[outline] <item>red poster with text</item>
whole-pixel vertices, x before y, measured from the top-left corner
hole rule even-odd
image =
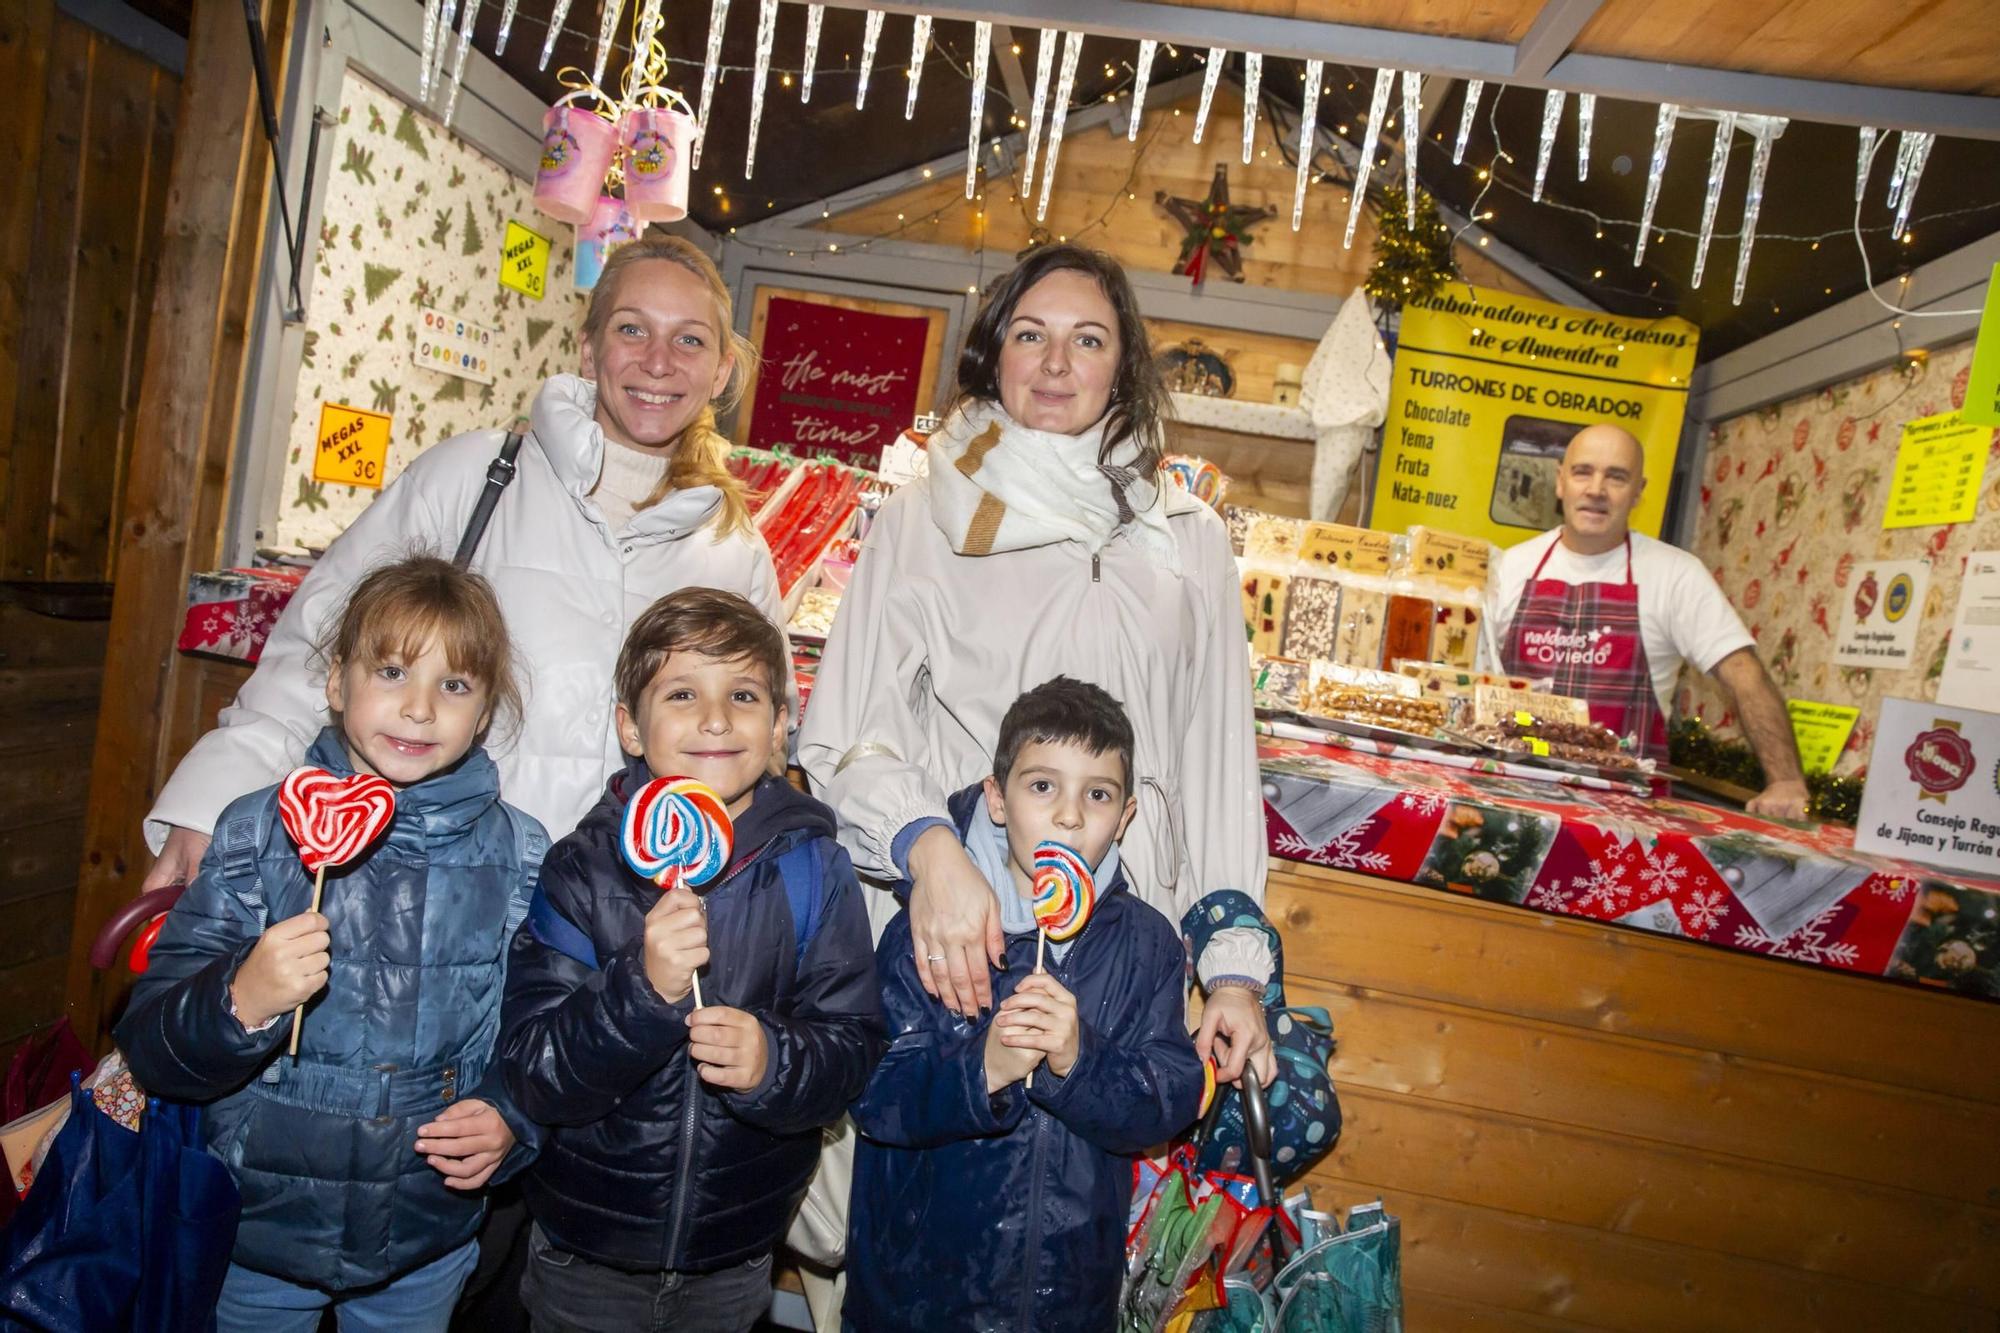
[[[915,420],[929,321],[924,317],[892,316],[773,296],[768,303],[762,350],[763,361],[750,424],[749,444],[760,447],[784,446],[806,456],[828,452],[847,462],[874,471],[884,447]]]

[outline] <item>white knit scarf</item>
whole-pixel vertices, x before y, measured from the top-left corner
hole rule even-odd
[[[1166,495],[1156,475],[1141,477],[1135,468],[1140,446],[1129,440],[1114,448],[1110,463],[1099,464],[1103,421],[1075,436],[1030,429],[1014,421],[998,403],[976,400],[954,411],[928,442],[928,488],[934,520],[959,554],[974,556],[1031,548],[1068,540],[1079,542],[1094,556],[1122,529],[1143,553],[1178,576],[1181,571],[1180,550],[1168,523]]]

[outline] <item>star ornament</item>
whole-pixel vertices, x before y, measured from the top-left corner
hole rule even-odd
[[[1156,192],[1156,203],[1186,229],[1173,273],[1190,277],[1192,284],[1199,285],[1212,262],[1232,281],[1243,283],[1241,247],[1254,241],[1247,229],[1277,216],[1277,209],[1267,206],[1239,206],[1229,203],[1226,165],[1217,165],[1208,194],[1203,200],[1172,196],[1163,191]]]

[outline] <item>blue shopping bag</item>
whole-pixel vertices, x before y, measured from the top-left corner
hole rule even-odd
[[[228,1170],[201,1145],[199,1107],[149,1100],[136,1134],[107,1116],[73,1075],[70,1112],[20,1208],[0,1239],[0,1327],[51,1330],[129,1329],[139,1333],[212,1329],[218,1295],[228,1268],[240,1210],[240,1196]]]

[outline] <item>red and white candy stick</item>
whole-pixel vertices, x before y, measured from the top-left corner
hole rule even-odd
[[[726,871],[733,848],[733,822],[719,793],[704,783],[689,777],[659,777],[646,784],[629,800],[622,825],[621,850],[628,865],[638,874],[654,881],[664,892],[683,883],[696,890],[716,880]],[[704,1007],[697,974],[691,977],[695,1008]]]
[[[306,766],[293,771],[280,785],[279,818],[296,845],[303,867],[315,875],[310,911],[320,911],[326,867],[346,864],[361,855],[388,827],[394,815],[396,800],[394,786],[376,775],[357,774],[343,780],[321,768]],[[296,1008],[288,1054],[297,1057],[304,1005]]]

